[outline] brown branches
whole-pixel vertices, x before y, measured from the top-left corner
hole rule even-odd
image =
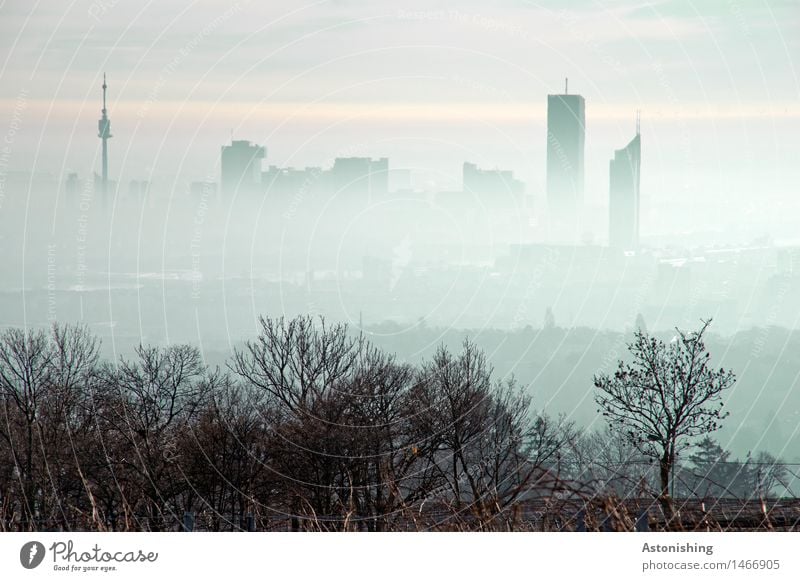
[[[593,378],[597,391],[596,400],[612,429],[622,432],[644,454],[659,461],[660,497],[668,523],[673,519],[673,505],[670,493],[670,481],[678,449],[694,437],[715,431],[727,414],[722,411],[721,393],[735,382],[735,376],[731,371],[711,369],[709,356],[702,338],[711,321],[705,321],[697,332],[688,333],[678,330],[675,338],[668,344],[638,329],[629,348],[633,363],[621,362],[613,376],[602,374]]]

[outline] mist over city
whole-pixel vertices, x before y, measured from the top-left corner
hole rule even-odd
[[[55,325],[74,325],[97,338],[97,357],[112,362],[141,357],[141,345],[166,350],[182,344],[198,351],[197,363],[260,387],[243,354],[264,365],[251,346],[293,337],[275,321],[312,321],[303,333],[335,327],[418,369],[479,348],[494,380],[515,382],[542,417],[559,418],[560,434],[605,433],[609,384],[620,362],[634,361],[636,336],[662,341],[666,351],[702,338],[713,368],[732,370],[736,378],[718,377],[726,414],[710,432],[726,458],[785,467],[764,494],[795,497],[800,456],[800,84],[794,64],[800,48],[800,14],[794,2],[568,2],[432,3],[252,2],[140,5],[96,0],[43,8],[16,1],[0,6],[0,44],[5,55],[0,71],[0,329],[48,333]],[[667,529],[673,508],[663,503]]]

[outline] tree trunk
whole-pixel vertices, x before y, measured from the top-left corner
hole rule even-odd
[[[23,483],[23,491],[25,504],[26,520],[26,530],[35,532],[38,528],[35,516],[35,491],[36,487],[33,472],[33,426],[32,421],[28,418],[27,427],[27,443]]]
[[[660,477],[660,489],[659,502],[665,517],[665,530],[678,530],[676,527],[673,500],[670,494],[669,487],[673,461],[668,451],[659,461]]]

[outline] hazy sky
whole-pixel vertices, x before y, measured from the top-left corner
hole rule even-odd
[[[98,168],[97,123],[103,70],[108,72],[111,126],[111,177],[197,180],[216,171],[220,146],[232,135],[268,146],[267,163],[296,166],[329,165],[335,156],[360,155],[389,156],[393,167],[415,167],[423,182],[459,187],[462,161],[513,169],[528,185],[528,192],[541,197],[544,184],[546,94],[563,91],[564,80],[587,100],[587,195],[591,204],[604,206],[608,187],[608,159],[633,136],[635,109],[642,109],[644,225],[659,229],[666,209],[683,215],[687,227],[700,228],[709,208],[734,205],[737,211],[709,227],[728,227],[742,215],[752,222],[776,223],[795,207],[800,177],[800,83],[796,64],[800,55],[800,4],[795,0],[612,1],[384,2],[323,1],[319,2],[137,2],[118,0],[61,2],[6,0],[0,4],[0,131],[6,134],[5,169],[34,169],[61,175],[70,169],[85,175]]]

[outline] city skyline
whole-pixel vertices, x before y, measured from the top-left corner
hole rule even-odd
[[[271,165],[265,172],[262,164],[267,158],[267,147],[242,139],[234,139],[232,134],[230,144],[221,146],[219,178],[213,182],[224,197],[263,195],[271,193],[297,195],[299,188],[307,187],[309,180],[316,181],[324,173],[329,177],[325,183],[337,195],[346,195],[345,202],[359,201],[364,195],[372,203],[390,192],[389,159],[385,157],[373,160],[369,157],[336,157],[328,171],[318,167],[294,168]],[[567,77],[563,94],[548,95],[547,160],[547,205],[537,211],[547,233],[546,242],[578,244],[582,237],[581,224],[584,212],[584,152],[586,135],[585,100],[580,94],[569,94]],[[622,196],[633,196],[633,201],[624,201],[622,205],[630,205],[634,211],[623,210],[624,218],[620,213],[620,183],[624,182],[622,163],[611,162],[610,172],[608,246],[636,249],[639,237],[640,175],[640,114],[636,112],[636,137],[626,149],[614,152],[616,158],[636,144],[635,161],[629,158],[629,163],[635,163],[633,192]],[[513,171],[496,168],[489,170],[465,160],[463,164],[461,192],[484,196],[483,203],[491,207],[498,204],[507,208],[509,195],[517,208],[534,205],[525,201],[525,183],[515,179]],[[104,202],[109,199],[107,139],[111,137],[106,105],[107,78],[104,72],[102,118],[97,122],[102,143],[101,194]],[[129,191],[138,197],[141,192],[149,192],[150,181],[131,180]],[[408,184],[393,191],[413,193],[411,170],[400,169],[408,174]],[[190,195],[203,190],[204,184],[213,183],[192,181],[189,188]],[[70,172],[64,186],[74,191],[78,175]],[[621,221],[626,223],[622,228],[632,230],[623,244],[618,234]],[[295,175],[294,179],[286,180],[286,175]],[[121,193],[118,186],[115,196]]]
[[[534,6],[422,5],[398,9],[377,2],[357,9],[351,4],[318,3],[307,10],[273,2],[268,8],[244,2],[221,8],[203,2],[181,11],[169,5],[144,9],[86,2],[64,10],[32,11],[22,5],[6,5],[3,24],[10,57],[1,70],[0,102],[27,130],[16,135],[7,168],[90,175],[101,157],[100,144],[82,129],[96,123],[96,92],[103,70],[116,71],[109,106],[115,117],[116,178],[186,183],[207,178],[195,169],[218,167],[218,147],[233,137],[270,145],[270,163],[279,167],[325,166],[335,157],[362,155],[391,158],[396,167],[417,169],[422,183],[448,189],[459,181],[463,161],[512,170],[540,204],[546,195],[545,143],[531,136],[541,135],[546,121],[545,95],[559,91],[565,75],[586,99],[591,139],[586,148],[586,200],[589,207],[606,208],[609,155],[629,136],[634,110],[641,110],[649,170],[641,178],[650,200],[642,208],[642,223],[659,235],[706,228],[755,238],[775,223],[783,240],[792,234],[785,217],[798,206],[792,188],[800,179],[792,138],[800,129],[799,86],[790,56],[797,43],[797,19],[788,2],[768,2],[759,11],[755,5],[705,4],[693,11],[680,2],[620,3],[608,8],[580,2],[565,10],[548,1]],[[170,34],[156,37],[143,24],[153,17],[170,24]],[[51,36],[20,36],[27,26],[51,27]],[[719,205],[744,208],[739,214],[709,211]],[[754,203],[752,191],[759,190],[761,203]]]

